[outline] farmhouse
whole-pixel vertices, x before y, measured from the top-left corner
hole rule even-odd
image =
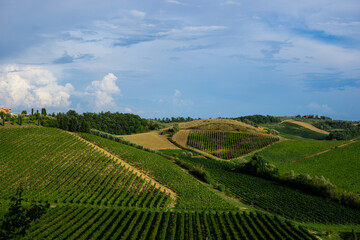
[[[10,109],[3,107],[4,108],[0,108],[0,112],[4,112],[6,114],[11,113],[11,109]]]

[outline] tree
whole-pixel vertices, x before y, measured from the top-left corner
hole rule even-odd
[[[38,122],[37,125],[39,126],[40,125],[41,117],[40,113],[37,111],[35,115]]]
[[[5,113],[4,112],[0,112],[0,116],[3,121],[3,126],[5,126]]]
[[[72,132],[76,132],[78,129],[78,121],[76,117],[73,116],[69,118],[69,128],[68,130]]]
[[[82,119],[80,123],[79,131],[81,132],[90,133],[90,124],[83,119]]]
[[[10,205],[7,213],[4,215],[3,220],[0,225],[0,239],[9,239],[18,238],[25,235],[26,231],[29,227],[31,222],[37,219],[44,213],[46,209],[50,205],[37,205],[34,201],[28,209],[21,205],[22,200],[22,194],[23,190],[20,186],[16,191],[16,195],[10,198]]]
[[[23,115],[27,115],[27,111],[25,110],[24,110],[20,113]]]
[[[34,114],[34,109],[32,107],[31,112],[32,117]]]
[[[47,114],[46,110],[47,109],[43,108],[41,110],[41,115],[46,116]]]
[[[22,125],[23,121],[23,117],[24,116],[20,115],[18,117],[17,123],[20,125]]]

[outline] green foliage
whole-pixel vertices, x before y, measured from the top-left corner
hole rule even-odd
[[[42,116],[46,116],[47,114],[46,109],[44,108],[41,109],[41,114]]]
[[[263,177],[268,178],[277,178],[279,174],[278,170],[275,166],[271,164],[261,156],[256,153],[257,154],[254,154],[250,161],[249,161],[242,165],[238,166],[237,171],[246,173]]]
[[[4,112],[0,112],[0,116],[2,120],[2,125],[5,126],[5,118],[6,116]]]
[[[230,159],[235,158],[266,146],[270,144],[279,140],[279,138],[275,136],[263,134],[231,132],[224,131],[208,130],[191,130],[189,135],[187,144],[190,146],[206,152],[211,154],[217,157],[225,159]]]
[[[278,117],[271,116],[267,115],[268,116],[260,115],[249,115],[251,116],[246,116],[235,118],[233,119],[236,120],[241,121],[252,125],[255,126],[259,125],[257,124],[273,123],[277,123],[281,122],[281,119]]]
[[[57,119],[55,117],[47,116],[41,120],[43,121],[41,122],[42,126],[47,127],[51,127],[55,128],[59,127]]]
[[[83,119],[82,119],[80,123],[79,130],[79,132],[90,133],[91,129],[90,128],[90,124]]]
[[[16,191],[16,195],[10,198],[10,205],[8,211],[5,215],[0,225],[0,239],[4,240],[9,239],[17,238],[25,235],[26,231],[30,226],[31,222],[41,217],[41,215],[45,213],[45,210],[48,205],[38,205],[33,202],[29,208],[25,208],[22,204],[22,194],[23,190],[20,186]]]

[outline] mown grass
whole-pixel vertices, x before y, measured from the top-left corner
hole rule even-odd
[[[135,167],[142,170],[163,184],[166,185],[178,193],[179,197],[176,207],[182,209],[234,209],[235,207],[223,199],[206,186],[200,183],[174,163],[167,159],[157,154],[151,153],[126,145],[110,140],[89,134],[82,134],[80,136],[111,152]]]
[[[296,173],[308,174],[311,176],[323,176],[339,187],[344,190],[360,193],[360,142],[356,142],[344,147],[334,149],[328,152],[303,160],[291,163],[281,164],[276,164],[281,172],[288,172],[292,170]]]

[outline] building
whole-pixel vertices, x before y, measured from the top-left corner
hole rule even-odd
[[[4,112],[6,114],[11,113],[11,109],[10,109],[3,107],[4,108],[0,108],[0,112]]]

